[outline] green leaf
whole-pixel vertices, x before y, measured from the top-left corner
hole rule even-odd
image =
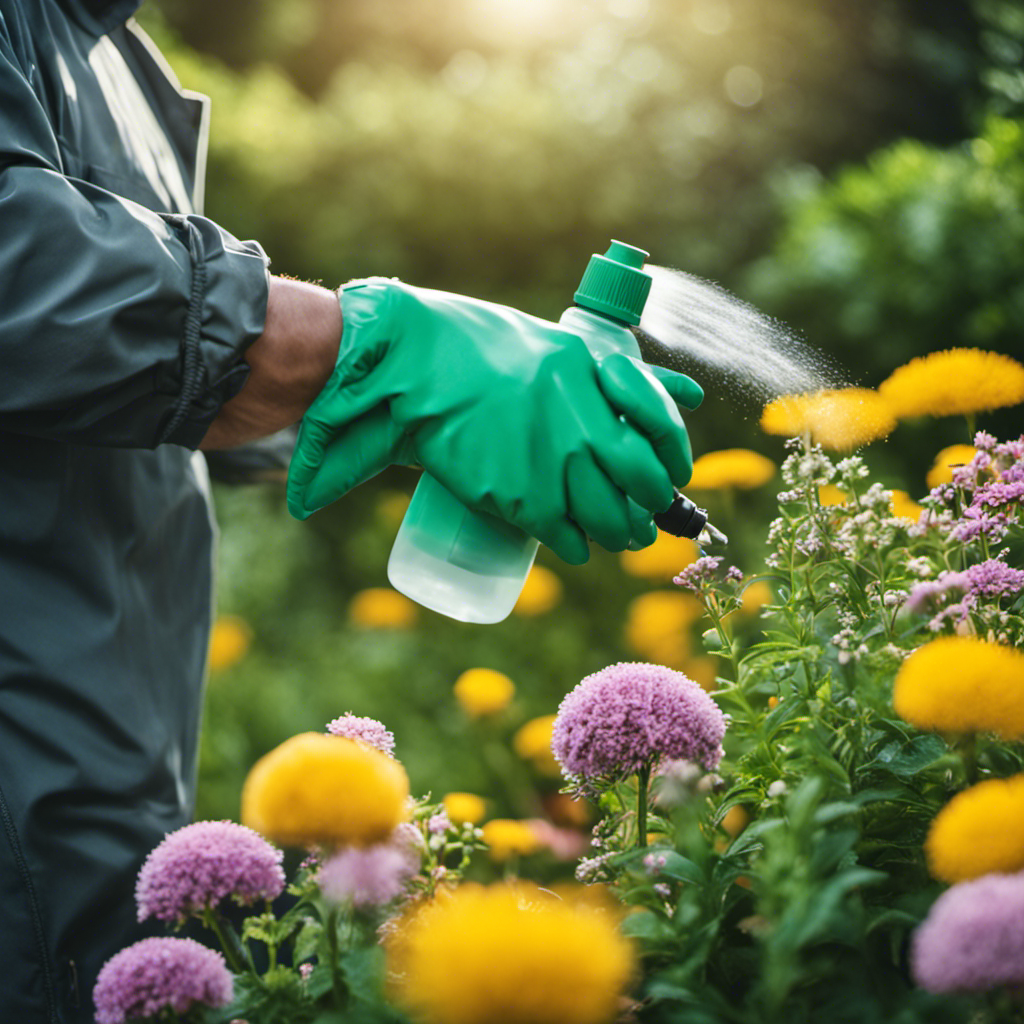
[[[914,737],[908,744],[897,740],[886,745],[873,760],[859,769],[861,773],[873,770],[887,772],[901,779],[910,779],[931,767],[944,758],[949,752],[948,746],[939,736],[928,734]]]
[[[380,946],[373,946],[365,948],[357,948],[341,957],[341,968],[351,994],[356,998],[368,1002],[379,1002],[382,997],[382,984],[385,968],[384,962],[385,954]]]
[[[682,881],[703,884],[706,880],[706,876],[697,864],[675,851],[669,850],[662,852],[657,850],[657,857],[665,857],[665,865],[657,869],[657,874]]]
[[[658,943],[671,941],[674,937],[671,927],[663,918],[650,911],[643,911],[629,914],[622,923],[620,929],[625,936],[647,942]]]

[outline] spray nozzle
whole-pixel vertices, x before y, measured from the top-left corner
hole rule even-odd
[[[656,526],[669,534],[694,540],[702,547],[728,544],[728,537],[709,522],[707,511],[700,508],[682,493],[676,490],[674,500],[667,510],[653,516]]]
[[[605,254],[593,254],[573,299],[577,305],[629,325],[638,326],[652,283],[650,275],[642,269],[648,254],[645,250],[613,239]]]

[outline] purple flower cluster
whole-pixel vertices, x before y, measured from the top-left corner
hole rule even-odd
[[[317,881],[323,897],[334,903],[349,903],[357,909],[366,909],[385,905],[400,895],[406,883],[420,869],[420,856],[406,832],[397,831],[387,842],[368,847],[349,847],[330,857],[320,869]],[[417,840],[423,841],[417,831]]]
[[[136,898],[140,922],[151,916],[166,922],[181,921],[230,897],[242,904],[250,904],[260,899],[273,900],[284,890],[285,878],[281,863],[284,855],[251,829],[229,821],[203,821],[186,826],[171,833],[150,853],[140,870],[136,886]]]
[[[1024,570],[1015,569],[998,559],[990,559],[960,571],[942,571],[934,581],[927,581],[917,584],[911,592],[906,602],[906,608],[913,612],[921,612],[932,608],[949,595],[956,593],[961,595],[961,599],[940,610],[931,623],[932,629],[940,629],[944,621],[963,622],[982,600],[996,601],[1000,598],[1017,594],[1024,590]]]
[[[583,779],[624,777],[666,759],[688,759],[713,770],[723,756],[722,743],[726,727],[726,717],[698,684],[680,672],[660,665],[641,663],[617,663],[585,678],[562,700],[553,728],[552,749],[565,774]]]
[[[195,1004],[217,1007],[227,1005],[233,997],[233,979],[221,955],[191,939],[169,938],[148,938],[123,949],[108,961],[100,971],[93,993],[97,1024],[118,1024],[150,1018],[167,1010],[179,1015],[185,1013]]]
[[[978,431],[974,440],[977,452],[971,462],[953,471],[953,487],[944,484],[933,490],[931,496],[939,504],[951,506],[957,487],[970,493],[971,501],[949,528],[950,539],[966,543],[982,537],[996,543],[1005,537],[1010,525],[1017,520],[1024,497],[1024,438],[1000,444],[990,435]]]
[[[331,734],[361,741],[393,757],[395,743],[394,735],[379,721],[368,717],[360,717],[348,712],[326,724],[326,731]]]
[[[912,969],[917,984],[931,992],[981,991],[997,987],[1024,985],[1024,875],[1003,875],[993,874],[955,885],[940,896],[914,936],[911,958]]]
[[[721,556],[703,556],[685,568],[673,579],[674,583],[697,594],[714,578],[723,560]],[[725,581],[740,582],[743,578],[742,571],[733,565],[725,572]]]

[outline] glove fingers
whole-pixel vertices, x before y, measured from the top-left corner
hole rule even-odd
[[[391,421],[386,405],[381,405],[370,412],[351,421],[333,438],[326,429],[317,424],[312,427],[314,433],[303,453],[304,457],[318,461],[310,463],[303,462],[289,473],[288,506],[291,513],[298,518],[306,518],[313,512],[338,499],[354,487],[376,475],[393,463],[401,460],[400,453],[403,443],[402,431]]]
[[[573,454],[567,460],[565,474],[569,513],[572,519],[595,541],[609,551],[622,551],[629,545],[631,537],[630,520],[625,496],[587,454]]]
[[[676,403],[690,411],[696,409],[702,402],[704,398],[703,388],[695,381],[687,375],[662,367],[650,364],[645,364],[646,369],[658,380]]]
[[[595,458],[605,473],[620,490],[638,505],[651,512],[661,512],[668,508],[674,497],[673,484],[665,468],[647,439],[628,424],[616,423],[619,433],[617,443],[607,448],[595,449]]]
[[[286,495],[289,512],[296,518],[304,520],[316,509],[307,504],[305,496],[309,483],[316,473],[330,439],[330,429],[324,424],[308,416],[301,422],[296,443],[289,466]]]
[[[648,547],[657,539],[658,531],[650,512],[631,499],[627,499],[627,509],[629,517],[631,538],[627,550],[635,551]]]
[[[548,547],[565,562],[572,565],[583,565],[589,560],[590,552],[586,536],[580,528],[565,518],[560,521],[554,521],[544,526],[527,531]]]
[[[646,436],[674,484],[681,486],[688,482],[692,473],[692,456],[689,440],[678,410],[666,391],[642,365],[628,357],[614,354],[598,363],[598,376],[602,390],[610,404]]]

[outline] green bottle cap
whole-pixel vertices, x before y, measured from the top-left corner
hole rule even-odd
[[[587,309],[631,325],[638,325],[651,285],[651,276],[641,269],[649,253],[639,248],[614,240],[604,255],[593,254],[573,299],[576,304]]]

